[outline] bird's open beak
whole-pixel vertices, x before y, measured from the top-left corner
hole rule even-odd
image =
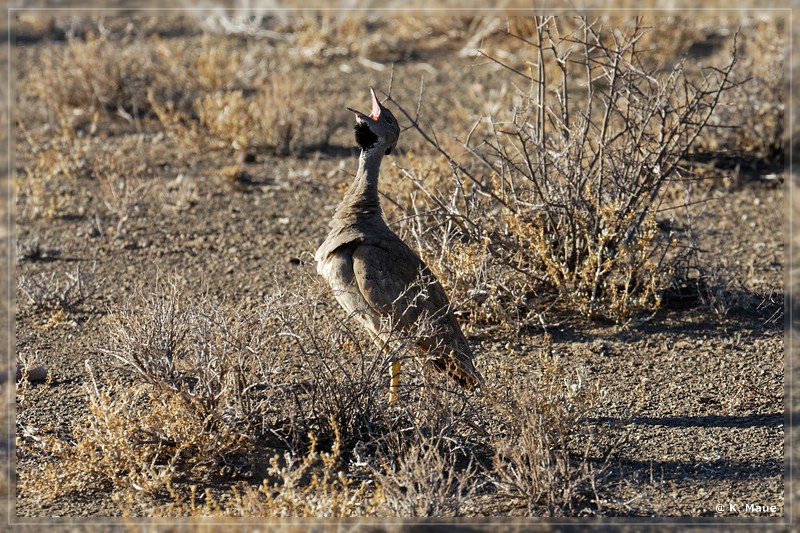
[[[368,118],[376,121],[379,119],[381,111],[379,103],[373,88],[371,86],[370,89],[372,100],[372,111],[370,115],[366,115],[358,111],[348,107],[347,109],[356,114],[360,119],[364,120]]]

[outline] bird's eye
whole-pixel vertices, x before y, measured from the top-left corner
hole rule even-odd
[[[389,124],[393,124],[393,121],[391,117],[387,116],[386,115],[385,119],[388,125]]]

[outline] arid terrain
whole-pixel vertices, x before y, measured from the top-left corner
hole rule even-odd
[[[597,266],[617,275],[594,291],[574,263],[540,252],[564,244],[536,228],[552,212],[579,226],[585,220],[550,196],[535,197],[535,180],[519,162],[552,159],[552,168],[567,169],[572,146],[528,155],[507,131],[543,131],[556,138],[569,128],[555,112],[532,127],[537,75],[549,59],[537,56],[537,26],[533,19],[280,17],[258,21],[221,18],[23,17],[17,21],[15,71],[16,363],[24,368],[16,389],[16,512],[19,517],[158,516],[739,517],[784,517],[784,285],[787,196],[783,150],[785,24],[779,19],[705,17],[587,22],[610,49],[641,31],[614,80],[574,78],[569,102],[579,118],[587,88],[596,83],[599,99],[642,71],[711,82],[736,58],[717,100],[680,108],[681,85],[662,113],[712,110],[711,118],[670,145],[647,125],[640,150],[613,152],[615,139],[607,139],[609,166],[620,172],[604,186],[627,191],[623,176],[658,175],[675,150],[673,169],[638,222],[623,209],[588,203],[611,237],[631,228],[637,244],[599,247]],[[313,255],[358,164],[349,107],[369,112],[371,85],[404,126],[396,152],[383,159],[381,193],[387,221],[425,260],[447,289],[486,383],[481,395],[463,391],[439,376],[420,373],[407,339],[398,339],[393,352],[381,352],[348,320],[316,273]],[[559,110],[559,66],[601,55],[579,21],[540,21],[569,61],[547,63],[551,84],[541,92]],[[407,357],[398,404],[387,403],[388,357]],[[631,111],[648,96],[644,88],[613,101],[630,127],[648,122]],[[586,150],[597,149],[605,129],[589,127]],[[662,134],[689,122],[662,120]],[[643,162],[665,146],[657,165]]]

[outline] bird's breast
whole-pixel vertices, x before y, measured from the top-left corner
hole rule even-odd
[[[317,271],[329,284],[336,300],[349,315],[354,317],[375,335],[380,329],[381,317],[367,302],[355,282],[352,255],[352,250],[342,247],[332,252],[325,257],[320,259],[317,264]]]

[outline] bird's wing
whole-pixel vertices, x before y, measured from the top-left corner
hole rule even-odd
[[[362,244],[356,247],[352,254],[354,277],[359,289],[367,302],[377,311],[393,321],[391,326],[405,330],[411,327],[425,308],[431,306],[434,302],[426,303],[424,296],[419,293],[425,282],[421,277],[425,265],[414,252],[398,239],[389,246],[383,246],[375,244]]]
[[[366,302],[382,315],[390,319],[392,328],[419,335],[417,343],[434,357],[432,364],[449,374],[463,385],[471,388],[483,381],[471,362],[471,350],[449,306],[449,301],[443,288],[420,258],[400,239],[387,245],[365,244],[358,245],[353,252],[353,270],[356,283]],[[422,315],[425,324],[417,322]]]

